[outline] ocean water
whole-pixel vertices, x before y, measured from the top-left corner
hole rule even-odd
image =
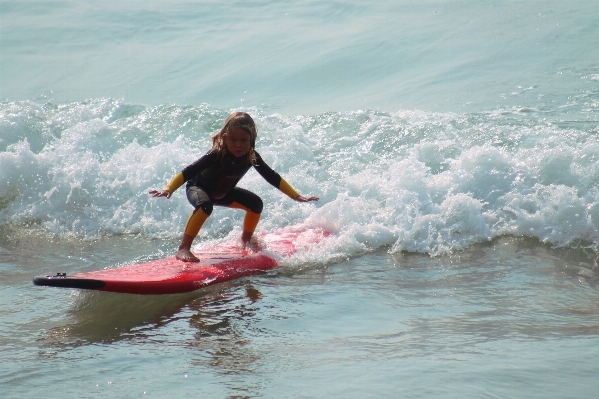
[[[240,2],[0,1],[0,396],[8,398],[192,397],[248,398],[593,398],[599,387],[599,136],[599,2],[547,1]],[[258,124],[257,148],[265,160],[302,194],[320,196],[319,203],[294,203],[250,171],[239,185],[259,193],[266,205],[258,231],[271,231],[289,226],[321,227],[333,233],[322,245],[291,256],[273,273],[245,278],[182,295],[140,296],[37,287],[30,281],[37,274],[108,269],[173,254],[191,209],[181,189],[169,200],[148,198],[148,194],[210,148],[210,137],[236,109],[250,112]],[[196,239],[196,246],[238,239],[244,214],[239,211],[217,208]]]

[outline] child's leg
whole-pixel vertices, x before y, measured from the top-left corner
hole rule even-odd
[[[185,227],[184,234],[176,256],[179,260],[198,262],[199,260],[191,251],[191,246],[195,238],[198,234],[203,224],[212,212],[213,206],[208,194],[200,188],[195,186],[189,186],[186,191],[189,202],[194,206],[195,210],[189,218]]]
[[[234,190],[222,199],[214,203],[217,205],[225,206],[238,209],[242,209],[246,211],[241,239],[244,245],[250,241],[259,221],[263,206],[262,200],[256,194],[244,189],[236,187]]]
[[[261,214],[252,212],[251,210],[244,206],[236,202],[232,202],[228,207],[232,208],[245,210],[246,214],[244,218],[243,227],[243,231],[241,237],[242,242],[245,246],[251,239],[259,221]]]
[[[244,245],[250,242],[252,236],[255,230],[260,219],[261,214],[254,213],[248,209],[244,218],[243,231],[241,238],[242,242]]]
[[[184,234],[176,256],[179,260],[198,262],[199,260],[191,251],[191,246],[195,238],[199,232],[203,224],[209,215],[204,212],[202,208],[198,208],[189,218],[186,225]]]

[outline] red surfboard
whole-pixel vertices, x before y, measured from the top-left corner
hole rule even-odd
[[[279,265],[275,257],[288,257],[297,252],[299,248],[311,246],[318,243],[328,236],[329,232],[319,229],[305,229],[289,228],[275,232],[258,235],[262,248],[256,252],[240,249],[236,243],[227,243],[204,249],[194,254],[200,258],[201,262],[184,262],[172,257],[149,262],[111,269],[73,274],[59,273],[52,275],[36,276],[33,280],[34,285],[86,289],[113,292],[139,294],[169,294],[189,292],[208,286],[244,276],[262,273],[277,268]]]

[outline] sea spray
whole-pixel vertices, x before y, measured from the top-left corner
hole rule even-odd
[[[463,249],[472,244],[505,235],[534,237],[553,246],[581,246],[596,249],[599,242],[599,146],[594,125],[574,126],[543,121],[543,115],[533,110],[526,113],[500,112],[463,115],[414,111],[388,113],[367,110],[289,117],[254,108],[246,110],[256,118],[259,133],[257,147],[263,158],[300,192],[321,197],[319,203],[297,204],[268,185],[259,175],[251,171],[239,184],[260,194],[266,205],[259,229],[270,230],[303,223],[332,230],[347,245],[344,251],[351,255],[388,245],[392,251],[420,252],[436,255]],[[161,187],[186,165],[210,150],[210,136],[220,128],[228,112],[205,105],[194,107],[169,105],[146,107],[108,98],[68,104],[37,104],[33,102],[2,102],[0,109],[2,129],[0,147],[0,223],[41,230],[57,236],[73,236],[89,239],[118,234],[140,234],[149,237],[178,237],[191,209],[181,188],[170,200],[149,198],[147,190]],[[200,239],[213,239],[230,235],[240,227],[243,213],[219,208],[203,227]]]

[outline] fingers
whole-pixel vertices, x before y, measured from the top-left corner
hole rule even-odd
[[[154,197],[165,197],[170,200],[171,194],[170,192],[166,190],[160,191],[154,190],[152,190],[147,193],[151,195]]]
[[[305,197],[301,195],[295,198],[295,200],[299,202],[306,202],[313,201],[317,201],[320,199],[317,197],[311,196],[309,197]]]

